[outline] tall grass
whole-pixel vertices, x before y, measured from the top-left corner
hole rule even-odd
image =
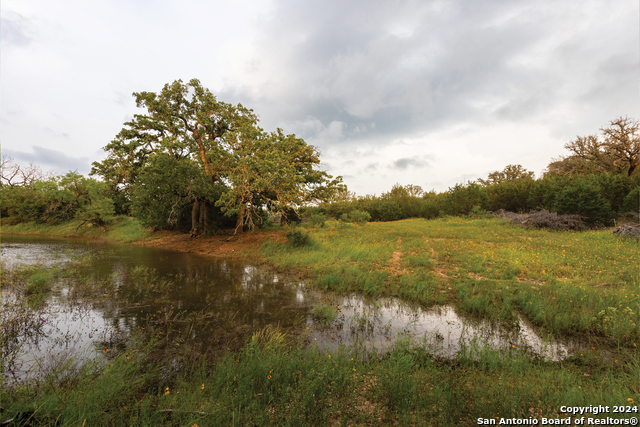
[[[105,364],[91,363],[62,382],[46,379],[39,383],[11,391],[2,390],[3,418],[13,418],[32,425],[159,425],[198,425],[217,426],[240,425],[329,425],[376,424],[462,426],[477,425],[477,418],[556,418],[560,406],[616,405],[627,404],[638,399],[637,382],[638,364],[629,364],[626,368],[585,362],[568,362],[556,364],[530,360],[526,355],[516,352],[504,354],[485,348],[470,349],[453,360],[435,359],[421,345],[407,345],[381,357],[377,355],[365,361],[353,356],[356,351],[344,348],[332,353],[314,347],[308,348],[290,341],[278,329],[268,329],[255,334],[239,351],[230,352],[208,364],[201,364],[182,377],[161,375],[160,370],[150,362],[154,345],[132,347],[118,353]],[[626,414],[604,414],[616,418],[627,418]]]

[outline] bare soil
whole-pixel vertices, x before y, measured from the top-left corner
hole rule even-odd
[[[276,242],[285,240],[284,232],[279,230],[273,231],[256,230],[232,236],[226,235],[215,235],[206,237],[200,236],[193,238],[188,234],[175,231],[158,231],[150,238],[144,241],[141,241],[133,243],[141,246],[156,247],[175,251],[184,252],[219,258],[245,258],[249,256],[260,248],[266,239],[269,239]]]

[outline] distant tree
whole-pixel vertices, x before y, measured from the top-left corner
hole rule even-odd
[[[640,151],[639,122],[626,117],[620,117],[611,121],[609,126],[600,130],[603,132],[603,146],[607,150],[609,155],[613,160],[614,165],[621,169],[626,169],[629,176],[633,174],[638,167],[640,159]]]
[[[53,173],[50,171],[45,172],[38,166],[33,163],[30,163],[26,166],[21,165],[9,156],[3,155],[2,157],[0,169],[0,186],[17,186],[32,187],[35,182],[41,180],[45,180],[53,177]]]
[[[499,183],[505,181],[512,181],[523,178],[530,179],[534,179],[534,174],[532,171],[528,171],[520,165],[508,165],[501,171],[496,171],[489,174],[486,180],[478,179],[478,182],[483,185],[489,185]]]
[[[629,177],[637,170],[640,156],[639,135],[638,136],[639,122],[624,116],[611,121],[608,127],[601,128],[602,138],[595,134],[584,137],[580,136],[564,145],[572,154],[568,156],[562,156],[553,160],[548,166],[545,175],[584,175],[603,172],[616,173],[626,173]]]
[[[409,184],[404,187],[408,194],[412,197],[420,197],[425,193],[421,186],[417,185]]]

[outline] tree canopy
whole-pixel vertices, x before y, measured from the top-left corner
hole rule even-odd
[[[100,175],[110,184],[113,191],[124,193],[128,200],[136,199],[133,204],[138,214],[153,213],[154,224],[158,224],[158,212],[166,212],[167,226],[176,222],[176,208],[192,204],[192,233],[198,233],[203,216],[208,217],[211,206],[217,206],[228,215],[237,215],[236,231],[240,233],[245,225],[252,227],[260,220],[265,209],[283,214],[304,204],[330,199],[338,191],[345,189],[340,177],[334,179],[324,171],[316,169],[320,164],[319,151],[294,135],[285,135],[281,129],[269,133],[258,127],[258,119],[251,109],[221,102],[197,80],[185,84],[180,80],[165,85],[160,93],[147,92],[133,93],[137,106],[146,110],[146,114],[136,114],[105,148],[109,156],[101,162],[93,162],[92,174]],[[172,163],[176,166],[170,171],[158,165]],[[151,197],[155,191],[163,194],[163,200]],[[210,190],[217,185],[218,191]]]
[[[618,173],[626,173],[629,177],[637,170],[640,159],[640,149],[639,122],[626,117],[620,117],[610,121],[608,126],[601,128],[601,136],[597,135],[579,136],[565,145],[565,149],[569,150],[572,154],[554,159],[547,167],[546,175],[582,175],[601,172]]]

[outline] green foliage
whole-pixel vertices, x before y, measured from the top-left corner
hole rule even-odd
[[[315,227],[321,227],[321,228],[325,226],[327,218],[325,214],[318,212],[314,212],[309,215],[308,219],[310,224]]]
[[[313,313],[314,318],[319,321],[325,323],[330,324],[334,322],[338,315],[338,311],[333,305],[321,303],[314,308]]]
[[[576,214],[581,215],[584,221],[589,224],[595,224],[608,225],[612,222],[613,214],[610,203],[604,198],[596,185],[588,180],[576,179],[556,197],[555,208],[559,214]]]
[[[489,200],[485,188],[476,183],[469,182],[465,185],[457,184],[452,188],[450,188],[443,202],[445,212],[451,215],[469,215],[471,212],[474,206],[479,206],[480,208],[485,210],[489,208]]]
[[[535,181],[531,178],[519,178],[512,180],[504,180],[487,186],[486,188],[488,199],[488,210],[495,211],[502,209],[513,212],[522,212],[527,210],[530,191]]]
[[[640,212],[640,187],[636,187],[625,196],[622,206],[620,211],[623,213],[628,212],[636,212],[636,213]]]
[[[295,229],[290,230],[286,235],[289,245],[296,248],[313,246],[314,242],[312,238],[308,234],[301,230],[293,228]]]
[[[350,212],[348,216],[348,222],[356,223],[357,224],[362,225],[366,223],[371,220],[371,216],[369,213],[358,210],[353,210],[355,211]]]
[[[124,194],[130,201],[133,211],[146,224],[155,227],[175,226],[181,216],[189,218],[186,205],[192,203],[191,232],[197,234],[203,227],[210,231],[208,207],[216,206],[228,216],[236,218],[236,232],[242,232],[245,225],[250,228],[261,225],[263,209],[280,213],[305,203],[330,199],[337,191],[346,190],[339,177],[334,179],[325,172],[315,169],[320,163],[318,150],[293,135],[285,135],[281,129],[269,134],[258,127],[258,118],[253,112],[239,104],[235,106],[221,102],[195,78],[185,84],[180,79],[164,86],[160,93],[146,92],[134,93],[138,107],[146,110],[145,114],[135,115],[106,147],[108,158],[101,162],[94,162],[92,173],[100,175],[108,182],[114,194]],[[159,195],[158,200],[154,200],[154,194]]]
[[[2,215],[14,218],[14,223],[32,221],[39,223],[53,224],[75,218],[81,221],[81,225],[87,223],[92,223],[103,229],[112,220],[114,212],[113,201],[106,196],[107,186],[103,183],[91,178],[86,178],[75,172],[70,172],[63,176],[60,176],[43,181],[36,181],[29,187],[24,186],[2,187],[1,191],[2,205]]]
[[[192,205],[196,199],[210,200],[214,198],[216,188],[210,185],[207,178],[196,163],[186,158],[179,159],[166,154],[160,153],[149,157],[148,165],[141,169],[138,175],[138,180],[131,190],[132,198],[131,205],[134,216],[140,219],[144,226],[161,229],[166,228],[177,228],[183,221],[190,225]]]

